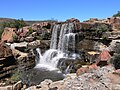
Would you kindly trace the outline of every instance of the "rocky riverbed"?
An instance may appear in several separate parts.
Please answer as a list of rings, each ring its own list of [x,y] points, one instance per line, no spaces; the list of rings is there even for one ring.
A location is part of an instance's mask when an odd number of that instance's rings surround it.
[[[105,66],[101,68],[99,67],[95,70],[91,70],[90,72],[82,74],[83,75],[76,76],[76,74],[70,74],[66,75],[66,78],[62,80],[54,82],[51,80],[49,80],[47,79],[42,82],[38,85],[36,86],[32,86],[25,90],[30,90],[28,89],[33,90],[120,90],[120,73],[115,73],[114,70],[115,70],[113,66],[109,65],[107,66]]]

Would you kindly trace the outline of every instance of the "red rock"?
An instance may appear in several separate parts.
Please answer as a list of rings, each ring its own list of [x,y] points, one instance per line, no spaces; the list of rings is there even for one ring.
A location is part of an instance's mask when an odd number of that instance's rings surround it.
[[[112,17],[107,19],[107,23],[111,24],[113,29],[120,29],[120,17]]]
[[[51,23],[47,22],[42,22],[40,23],[36,23],[32,25],[32,29],[34,30],[38,30],[44,27],[47,27],[51,26]]]
[[[7,26],[4,30],[3,34],[2,32],[1,40],[2,42],[6,41],[9,42],[13,42],[14,36],[16,35],[15,31],[16,33],[16,28],[7,28]]]
[[[94,63],[88,67],[90,68],[88,69],[94,69],[94,70],[98,68],[97,64],[95,63]]]
[[[98,58],[99,58],[100,61],[106,61],[110,60],[111,56],[108,51],[109,50],[105,50],[105,48],[100,54]]]
[[[29,28],[31,27],[27,26],[25,27],[24,27],[18,30],[17,32],[18,36],[23,37],[25,37],[29,31]]]
[[[109,50],[103,50],[100,54],[96,61],[96,64],[99,66],[103,66],[108,65],[108,61],[110,60],[111,56],[108,51]]]
[[[78,69],[76,73],[77,77],[78,76],[82,74],[86,73],[90,70],[89,69],[88,67],[82,67]]]
[[[81,22],[77,19],[73,18],[66,20],[68,22]]]

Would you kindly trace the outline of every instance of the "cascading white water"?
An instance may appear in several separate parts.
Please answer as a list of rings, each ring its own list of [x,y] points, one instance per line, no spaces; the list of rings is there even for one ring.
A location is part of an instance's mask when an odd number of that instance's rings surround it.
[[[39,55],[39,62],[36,66],[36,68],[43,67],[45,67],[53,70],[53,69],[57,68],[57,64],[58,64],[60,58],[69,58],[69,54],[70,52],[75,53],[75,33],[72,33],[72,30],[74,30],[74,24],[72,23],[67,23],[63,24],[58,24],[53,27],[52,37],[51,40],[50,49],[46,51],[42,56],[41,53],[39,49],[36,49]],[[70,58],[75,58],[75,57],[74,53]],[[72,52],[71,49],[69,52],[69,48],[72,48]],[[59,32],[61,33],[58,33]]]
[[[55,25],[53,28],[51,41],[50,48],[51,49],[57,49],[57,39],[58,35],[57,37],[58,33],[58,29],[60,29],[60,25]]]
[[[72,49],[72,53],[75,53],[75,35],[77,34],[73,33],[67,33],[69,34],[65,34],[63,38],[64,42],[63,40],[63,49],[62,47],[63,51],[64,52],[70,51],[69,50],[70,47]]]

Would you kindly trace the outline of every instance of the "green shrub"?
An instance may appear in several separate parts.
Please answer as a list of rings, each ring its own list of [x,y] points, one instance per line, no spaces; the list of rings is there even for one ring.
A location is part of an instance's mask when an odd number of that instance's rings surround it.
[[[117,13],[112,16],[114,17],[120,17],[120,11],[117,12]]]
[[[120,69],[120,54],[115,54],[111,60],[111,63],[114,65],[115,69]]]
[[[3,28],[7,27],[14,28],[18,29],[23,27],[27,25],[24,21],[23,19],[17,19],[19,20],[15,20],[7,22],[3,22],[2,25]]]
[[[32,34],[33,32],[32,26],[31,28],[30,26],[28,34]]]
[[[17,41],[17,36],[15,34],[13,37],[13,41]]]
[[[1,26],[0,28],[0,40],[2,35],[2,34],[4,30]]]
[[[91,29],[92,31],[93,29],[96,34],[96,36],[101,37],[104,32],[109,31],[113,28],[110,27],[112,26],[107,24],[101,23],[97,23],[93,24],[93,25]]]
[[[118,43],[117,42],[115,49],[115,53],[111,60],[109,61],[114,65],[115,69],[120,69],[120,44]]]
[[[21,78],[21,73],[17,70],[11,77],[11,79],[10,77],[11,82],[18,82]]]

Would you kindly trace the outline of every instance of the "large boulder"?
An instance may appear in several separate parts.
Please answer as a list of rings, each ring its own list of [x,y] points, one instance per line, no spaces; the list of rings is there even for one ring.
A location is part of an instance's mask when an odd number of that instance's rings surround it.
[[[5,42],[3,41],[8,42],[13,42],[16,36],[16,32],[15,34],[16,30],[16,28],[10,28],[6,27],[4,30],[3,34],[2,32],[1,41]]]

